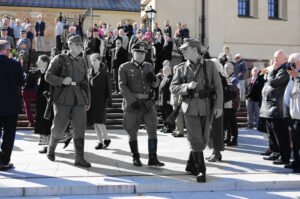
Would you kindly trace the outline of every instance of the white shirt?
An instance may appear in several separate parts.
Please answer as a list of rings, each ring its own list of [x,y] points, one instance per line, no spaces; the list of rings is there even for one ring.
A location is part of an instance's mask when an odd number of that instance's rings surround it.
[[[59,21],[56,25],[55,31],[55,35],[58,36],[58,35],[62,35],[64,31],[63,24],[60,22]]]

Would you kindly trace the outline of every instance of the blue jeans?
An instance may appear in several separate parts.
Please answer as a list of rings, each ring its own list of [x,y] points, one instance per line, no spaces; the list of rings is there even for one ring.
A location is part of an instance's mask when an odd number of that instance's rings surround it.
[[[257,128],[260,113],[259,102],[257,102],[250,100],[246,100],[246,103],[248,115],[248,123],[249,127],[253,127],[254,125],[254,113],[255,115],[256,126]]]

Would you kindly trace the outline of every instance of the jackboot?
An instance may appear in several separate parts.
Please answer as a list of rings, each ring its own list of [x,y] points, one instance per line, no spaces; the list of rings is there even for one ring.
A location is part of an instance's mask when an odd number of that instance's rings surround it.
[[[82,138],[76,139],[74,138],[75,154],[75,166],[87,167],[91,167],[91,164],[84,159],[84,139]]]
[[[186,171],[192,174],[192,175],[196,175],[198,174],[196,169],[194,160],[192,152],[192,150],[189,155],[189,160],[188,158],[187,164],[185,170]]]
[[[140,160],[140,155],[138,149],[138,144],[137,140],[133,140],[135,141],[130,141],[129,144],[131,151],[133,155],[132,154],[133,160],[133,165],[139,167],[143,166],[142,165],[141,161]]]
[[[148,142],[148,149],[149,157],[148,166],[155,166],[159,167],[164,166],[164,163],[160,162],[157,158],[157,139],[149,139]]]
[[[47,157],[50,161],[54,161],[55,159],[55,150],[57,145],[59,141],[59,139],[56,139],[51,136],[50,141],[48,146],[48,150]]]
[[[197,182],[202,183],[206,182],[206,168],[204,160],[203,152],[192,152],[193,154],[194,159],[195,163],[195,166],[198,174],[197,175]]]

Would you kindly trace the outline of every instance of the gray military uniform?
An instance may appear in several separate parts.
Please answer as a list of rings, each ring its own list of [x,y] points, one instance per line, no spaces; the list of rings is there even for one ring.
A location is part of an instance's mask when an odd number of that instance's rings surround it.
[[[66,128],[70,120],[73,128],[74,128],[74,139],[84,138],[84,134],[86,127],[86,113],[85,106],[90,104],[90,93],[88,84],[87,73],[87,69],[86,62],[79,56],[75,58],[69,53],[66,55],[59,55],[53,58],[46,73],[45,77],[46,81],[55,87],[53,97],[54,107],[54,117],[53,124],[51,129],[52,135],[55,139],[61,139]],[[68,77],[72,78],[72,85],[63,85],[62,83],[65,77]]]
[[[170,92],[176,95],[181,95],[183,99],[181,106],[181,111],[183,112],[186,125],[188,133],[188,140],[190,144],[191,151],[196,152],[202,152],[207,145],[209,137],[211,121],[212,121],[212,113],[214,109],[223,109],[223,90],[221,81],[217,69],[212,61],[208,60],[203,60],[199,63],[194,65],[189,61],[182,63],[178,66],[170,86]],[[199,94],[208,89],[205,85],[204,70],[204,62],[205,64],[209,90],[214,91],[213,98]],[[195,93],[193,97],[187,97],[189,92],[188,88],[188,84],[193,81],[198,83],[197,87],[194,89]],[[200,68],[198,72],[196,72],[198,67]]]
[[[146,81],[146,77],[147,73],[154,73],[154,68],[151,63],[144,62],[140,65],[133,61],[122,64],[119,69],[119,85],[121,94],[124,98],[123,102],[124,116],[124,129],[128,132],[129,136],[129,141],[137,140],[137,133],[140,125],[142,121],[145,123],[149,139],[157,139],[157,135],[156,131],[157,125],[157,112],[155,107],[151,100],[149,100],[149,96],[151,92],[151,87],[158,87],[159,83],[158,79],[155,83],[150,83]],[[130,105],[139,99],[141,106],[141,108],[137,110],[132,108]]]

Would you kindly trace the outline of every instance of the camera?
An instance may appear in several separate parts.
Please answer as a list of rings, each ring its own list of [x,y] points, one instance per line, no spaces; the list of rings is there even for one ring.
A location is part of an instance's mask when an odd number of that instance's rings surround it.
[[[292,68],[296,68],[296,64],[292,62],[293,63],[287,63],[289,62],[282,64],[282,68],[285,70],[292,70]]]

